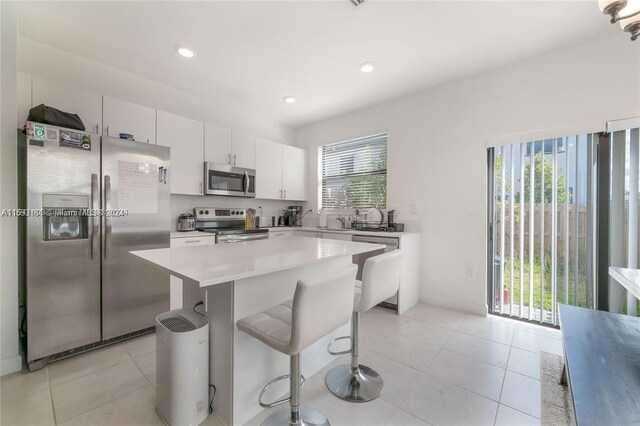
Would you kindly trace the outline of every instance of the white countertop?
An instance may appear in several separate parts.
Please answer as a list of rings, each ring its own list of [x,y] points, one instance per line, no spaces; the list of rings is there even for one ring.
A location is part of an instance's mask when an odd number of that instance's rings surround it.
[[[343,256],[350,256],[384,248],[383,245],[336,240],[304,237],[298,237],[289,239],[269,239],[227,244],[131,251],[130,253],[165,269],[175,276],[198,283],[200,288],[226,282],[300,267]]]
[[[401,232],[379,231],[367,231],[348,229],[344,230],[340,229],[332,228],[304,227],[292,227],[283,226],[279,227],[268,227],[267,229],[275,231],[287,230],[315,232],[331,233],[355,235],[380,236],[401,238],[402,236],[418,234],[414,232]]]
[[[635,269],[616,267],[609,267],[609,275],[618,282],[637,298],[640,298],[640,269]]]

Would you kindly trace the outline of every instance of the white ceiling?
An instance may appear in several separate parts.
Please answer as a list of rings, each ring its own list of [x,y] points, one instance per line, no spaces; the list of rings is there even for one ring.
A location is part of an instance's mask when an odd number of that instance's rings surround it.
[[[618,31],[598,9],[596,1],[368,1],[355,9],[347,0],[259,2],[241,1],[217,2],[22,2],[19,7],[19,28],[22,36],[203,96],[228,107],[271,119],[286,126],[297,127],[393,98],[419,89],[473,74],[524,58]],[[175,53],[176,44],[192,48],[197,55],[188,61]],[[359,63],[373,61],[377,66],[374,72],[365,75],[359,71]],[[283,96],[295,96],[298,102],[290,105],[283,102]]]

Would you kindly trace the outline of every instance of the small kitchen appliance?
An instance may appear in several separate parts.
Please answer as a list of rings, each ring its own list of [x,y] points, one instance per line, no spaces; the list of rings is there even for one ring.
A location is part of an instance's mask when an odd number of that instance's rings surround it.
[[[260,228],[264,228],[276,226],[275,220],[275,216],[262,216],[258,217],[258,227]]]
[[[196,220],[196,229],[200,231],[212,233],[216,234],[216,243],[230,243],[264,239],[268,239],[268,229],[246,229],[247,209],[243,208],[194,207],[194,213]]]
[[[177,222],[177,231],[183,232],[192,231],[196,230],[195,217],[192,213],[184,213],[179,215]]]
[[[284,223],[285,226],[301,226],[300,220],[302,215],[303,206],[290,206],[286,209],[283,209]]]

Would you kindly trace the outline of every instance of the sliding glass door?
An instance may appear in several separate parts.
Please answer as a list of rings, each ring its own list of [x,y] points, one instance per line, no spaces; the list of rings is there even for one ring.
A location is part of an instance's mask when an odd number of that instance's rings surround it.
[[[596,202],[596,150],[598,135],[587,134],[497,147],[489,150],[489,194],[489,249],[490,257],[489,286],[489,308],[491,312],[543,323],[558,324],[557,305],[563,303],[591,308],[595,307],[595,250],[596,224],[595,220]]]
[[[610,182],[608,239],[608,266],[638,269],[640,265],[640,240],[639,236],[640,224],[639,206],[640,198],[640,128],[614,131],[610,133]],[[612,312],[623,313],[636,316],[640,313],[640,305],[635,297],[626,290],[616,281],[608,277],[608,304],[607,309]]]

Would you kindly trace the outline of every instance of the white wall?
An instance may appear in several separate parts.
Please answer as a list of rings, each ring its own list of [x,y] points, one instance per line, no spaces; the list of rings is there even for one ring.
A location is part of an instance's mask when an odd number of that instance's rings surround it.
[[[18,42],[18,71],[66,84],[79,89],[103,94],[202,121],[212,123],[283,143],[291,143],[293,134],[290,129],[265,119],[229,109],[210,100],[160,83],[137,76],[100,63],[20,36]]]
[[[16,78],[17,16],[16,3],[4,1],[0,3],[0,44],[0,158],[0,209],[17,208],[17,131]],[[18,324],[18,283],[17,222],[16,218],[0,217],[0,318],[1,324],[0,337],[1,375],[21,370],[21,359],[19,355]]]
[[[117,98],[163,110],[194,119],[241,131],[275,141],[291,144],[293,140],[293,133],[291,129],[261,118],[230,110],[203,98],[99,63],[25,38],[18,38],[18,68],[20,72],[65,84],[75,89],[104,94]],[[291,201],[253,200],[213,196],[186,196],[172,195],[172,230],[175,230],[177,217],[180,213],[189,212],[196,206],[208,206],[256,208],[261,205],[265,215],[279,215],[278,210],[287,207]]]
[[[298,129],[295,136],[297,146],[309,148],[309,208],[317,208],[317,146],[388,129],[388,207],[397,209],[399,222],[408,223],[407,230],[420,230],[422,234],[422,301],[476,313],[486,312],[486,146],[488,141],[508,143],[520,142],[535,136],[560,136],[604,129],[605,121],[640,115],[640,43],[630,43],[628,35],[621,33],[527,60],[478,76],[428,89],[385,103]],[[476,279],[466,279],[466,268],[473,268]],[[416,203],[417,215],[410,215],[410,206]],[[305,224],[310,224],[315,218],[309,218]]]

